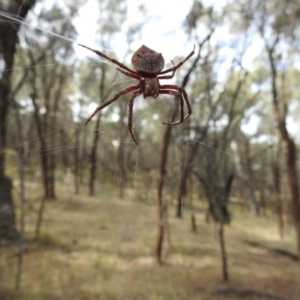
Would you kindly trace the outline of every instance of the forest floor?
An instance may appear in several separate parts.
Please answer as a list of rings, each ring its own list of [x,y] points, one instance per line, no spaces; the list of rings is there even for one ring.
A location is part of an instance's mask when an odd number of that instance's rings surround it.
[[[157,231],[157,224],[155,192],[146,199],[143,191],[127,190],[123,199],[118,198],[118,191],[111,187],[98,187],[98,196],[92,197],[86,196],[87,190],[81,189],[81,195],[75,195],[71,190],[71,184],[60,184],[57,189],[57,199],[46,203],[44,217],[39,241],[33,241],[39,205],[39,198],[31,199],[36,188],[34,184],[27,189],[26,220],[26,251],[24,259],[21,289],[14,299],[27,300],[50,300],[139,299],[153,300],[174,299],[300,299],[299,263],[291,253],[295,253],[296,246],[292,227],[288,227],[284,239],[279,238],[275,220],[270,216],[254,217],[247,209],[230,206],[232,217],[232,223],[225,228],[226,245],[228,258],[229,283],[222,282],[221,258],[216,225],[205,222],[205,204],[194,200],[193,205],[196,213],[197,233],[191,232],[190,218],[191,210],[187,206],[184,210],[182,219],[175,218],[175,206],[169,205],[168,211],[169,235],[165,235],[163,265],[159,266],[154,257],[154,249]],[[0,300],[9,299],[13,292],[16,273],[17,247],[10,245],[0,245]]]

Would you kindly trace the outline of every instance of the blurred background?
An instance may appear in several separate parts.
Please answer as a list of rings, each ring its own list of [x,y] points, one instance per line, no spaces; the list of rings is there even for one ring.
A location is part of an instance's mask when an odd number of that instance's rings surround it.
[[[299,299],[300,207],[299,172],[300,60],[300,3],[295,0],[236,0],[204,1],[62,0],[58,1],[38,0],[0,0],[0,273],[0,299],[259,299]],[[179,68],[171,80],[161,80],[161,84],[176,84],[186,89],[193,114],[181,125],[167,126],[161,123],[179,119],[179,101],[175,96],[161,95],[155,98],[136,97],[133,112],[133,130],[139,145],[133,142],[127,129],[129,93],[96,114],[89,124],[85,125],[87,119],[99,105],[121,90],[138,82],[116,70],[116,65],[77,44],[97,49],[131,68],[131,57],[143,44],[164,56],[166,69],[186,58],[195,45],[195,54]]]

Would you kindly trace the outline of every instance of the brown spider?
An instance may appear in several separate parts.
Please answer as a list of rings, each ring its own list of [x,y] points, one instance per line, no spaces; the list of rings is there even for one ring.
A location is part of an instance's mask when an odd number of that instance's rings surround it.
[[[99,51],[90,48],[79,43],[79,45],[94,52],[98,55],[110,61],[118,66],[117,70],[129,77],[136,79],[140,82],[136,85],[133,85],[126,88],[117,93],[111,98],[96,108],[94,112],[85,123],[86,124],[92,119],[95,114],[118,99],[122,95],[126,94],[133,91],[133,92],[129,100],[129,105],[128,128],[134,142],[138,145],[132,130],[133,107],[134,99],[143,93],[144,98],[151,96],[155,98],[160,94],[166,94],[176,96],[179,98],[180,104],[180,120],[169,123],[162,123],[166,125],[177,125],[182,123],[191,115],[192,111],[191,106],[186,91],[182,87],[175,85],[160,85],[159,80],[162,79],[172,79],[177,69],[183,65],[194,53],[194,47],[191,53],[183,60],[176,65],[166,70],[162,71],[164,67],[164,59],[161,53],[159,53],[143,45],[133,54],[131,62],[135,72],[123,64]],[[184,100],[188,110],[188,114],[184,117]],[[172,72],[170,75],[162,76],[160,75]]]

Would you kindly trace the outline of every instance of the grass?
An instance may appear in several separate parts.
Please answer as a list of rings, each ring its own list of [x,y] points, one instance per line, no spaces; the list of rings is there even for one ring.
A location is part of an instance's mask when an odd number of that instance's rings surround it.
[[[196,207],[197,233],[190,232],[190,210],[185,208],[183,219],[174,218],[175,207],[169,206],[169,217],[171,244],[165,239],[164,263],[161,267],[157,265],[153,255],[156,236],[156,200],[148,198],[141,200],[134,190],[128,190],[124,199],[118,199],[118,191],[99,186],[98,197],[89,197],[83,188],[80,195],[74,196],[72,186],[62,182],[58,187],[58,199],[47,203],[39,242],[28,242],[23,266],[22,289],[15,299],[24,300],[51,300],[142,299],[156,300],[167,299],[246,299],[237,296],[225,296],[214,294],[217,289],[228,287],[251,289],[272,293],[288,299],[300,299],[299,267],[297,262],[272,252],[270,248],[278,248],[287,250],[296,249],[292,229],[289,229],[289,237],[283,240],[279,239],[275,222],[271,217],[255,217],[246,211],[230,207],[233,214],[232,224],[225,229],[230,281],[226,284],[222,283],[220,250],[214,224],[206,224],[203,205],[194,201]],[[13,290],[16,270],[16,247],[7,245],[1,248],[0,257],[0,299],[8,299]],[[39,203],[39,197],[27,198],[26,221],[26,241],[31,240],[34,236],[35,225]],[[31,184],[27,195],[36,195],[37,186]],[[262,246],[256,246],[246,241],[255,242]],[[247,299],[265,299],[252,297]]]

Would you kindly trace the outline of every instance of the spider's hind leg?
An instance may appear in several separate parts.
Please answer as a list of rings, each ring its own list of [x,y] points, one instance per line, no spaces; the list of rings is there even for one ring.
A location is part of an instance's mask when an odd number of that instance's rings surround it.
[[[167,123],[168,122],[163,122],[164,125],[178,125],[182,123],[189,118],[189,117],[192,113],[191,105],[190,104],[186,91],[181,87],[174,85],[164,85],[162,86],[161,87],[160,94],[166,94],[173,95],[179,98],[180,110],[180,120],[179,120],[175,122],[171,122]],[[184,100],[187,106],[188,112],[186,116],[184,116]]]
[[[97,112],[101,111],[101,110],[115,101],[122,95],[126,94],[130,92],[140,88],[140,84],[139,84],[135,86],[130,86],[124,89],[117,93],[110,99],[106,101],[96,108],[92,115],[91,115],[85,123],[86,126],[89,122]]]

